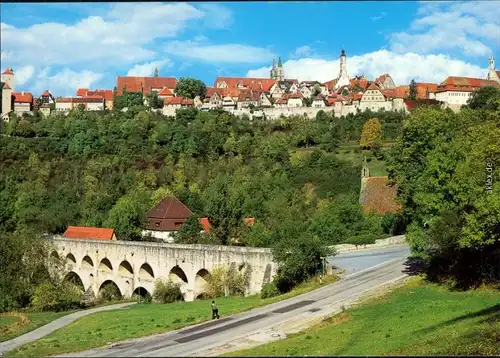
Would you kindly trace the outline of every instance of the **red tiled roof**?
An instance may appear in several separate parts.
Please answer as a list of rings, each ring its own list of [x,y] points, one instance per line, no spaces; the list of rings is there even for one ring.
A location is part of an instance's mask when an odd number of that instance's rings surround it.
[[[209,221],[207,217],[202,217],[204,218],[200,218],[199,221],[205,232],[209,232],[211,226]]]
[[[329,81],[328,81],[324,83],[323,82],[323,86],[324,86],[329,90],[327,91],[331,91],[333,90],[335,85],[337,81],[338,80],[334,79]]]
[[[382,75],[377,78],[374,82],[378,84],[383,84],[383,83],[387,78],[391,78],[391,76],[387,73],[386,73]]]
[[[170,97],[172,98],[168,98],[165,100],[165,104],[172,105],[181,105],[183,102],[184,98],[182,97]]]
[[[279,104],[287,104],[287,98],[282,98],[284,97],[280,98],[274,103]]]
[[[255,221],[255,219],[253,218],[243,218],[243,220],[246,224],[250,226],[250,227],[254,225]]]
[[[146,97],[152,88],[164,88],[166,87],[172,90],[174,90],[177,84],[177,79],[172,77],[123,77],[119,76],[117,79],[117,94],[122,95],[123,88],[124,86],[127,92],[141,92],[141,88],[143,89],[143,93]]]
[[[12,95],[14,98],[14,103],[33,103],[33,95],[29,92],[13,92]]]
[[[12,68],[6,68],[6,70],[1,74],[13,75],[14,73]]]
[[[380,90],[380,88],[374,83],[376,82],[372,82],[368,88],[366,89],[369,90]]]
[[[498,71],[496,71],[496,73],[499,79],[500,77],[500,70]]]
[[[113,240],[114,229],[108,228],[87,227],[83,227],[69,226],[63,235],[63,236],[67,238],[78,239],[83,239],[104,240]]]
[[[190,99],[183,99],[182,104],[185,105],[192,105],[194,104],[194,100]]]
[[[397,191],[395,186],[388,186],[388,177],[368,177],[366,180],[362,201],[363,208],[365,212],[374,212],[380,215],[390,212],[393,213],[398,211],[401,207],[396,201],[396,193]]]
[[[42,96],[50,96],[50,94],[48,90],[45,90],[42,94]]]
[[[76,96],[81,97],[86,96],[89,90],[90,89],[84,88],[78,88],[76,92]]]
[[[350,88],[354,88],[356,85],[362,89],[365,89],[368,85],[368,81],[365,79],[360,79],[354,78],[350,80]]]
[[[207,87],[206,98],[208,98],[212,97],[214,93],[217,93],[220,97],[222,94],[222,89],[213,87]]]
[[[238,88],[238,84],[253,89],[262,89],[267,92],[276,82],[275,80],[266,78],[250,78],[228,77],[217,77],[215,83],[214,87],[217,87],[217,84],[221,82],[225,82],[228,88]]]
[[[436,92],[455,91],[461,91],[470,92],[474,90],[478,89],[482,87],[489,86],[500,87],[500,86],[496,81],[480,79],[479,78],[457,77],[451,76],[437,86]]]
[[[112,101],[113,99],[113,90],[93,90],[95,91],[90,91],[87,93],[87,97],[94,96],[103,98],[108,101]]]
[[[173,96],[173,92],[168,88],[166,87],[162,89],[158,94],[158,96],[165,96],[163,97],[169,96]]]
[[[175,197],[171,196],[164,199],[148,212],[148,218],[176,219],[186,219],[193,214],[190,209]],[[180,98],[179,96],[175,98]]]
[[[362,94],[358,93],[353,93],[352,95],[352,99],[355,100],[361,100],[362,96]]]

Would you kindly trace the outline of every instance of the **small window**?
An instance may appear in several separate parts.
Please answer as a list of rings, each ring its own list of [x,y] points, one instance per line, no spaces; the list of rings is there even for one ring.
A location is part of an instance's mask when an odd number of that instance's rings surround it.
[[[155,223],[156,227],[159,227],[161,223],[162,222],[157,222]]]
[[[176,229],[179,229],[182,225],[184,223],[180,222],[175,222],[175,224],[174,224]]]

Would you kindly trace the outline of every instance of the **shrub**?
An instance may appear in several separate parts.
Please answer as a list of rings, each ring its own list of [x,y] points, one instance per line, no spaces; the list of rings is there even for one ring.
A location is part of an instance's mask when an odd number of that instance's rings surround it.
[[[118,288],[113,284],[109,283],[111,284],[104,285],[101,289],[99,293],[99,301],[111,301],[120,300],[122,297],[120,293]]]
[[[180,289],[180,284],[170,281],[166,281],[161,279],[157,279],[155,283],[154,293],[153,294],[153,298],[155,302],[164,304],[169,303],[173,303],[179,301],[183,301],[184,297]]]
[[[213,298],[223,296],[242,296],[245,292],[245,282],[248,277],[243,273],[249,271],[248,267],[244,272],[238,272],[235,267],[228,268],[220,266],[214,269],[206,279],[208,284],[207,293],[208,296]]]
[[[50,283],[43,283],[36,287],[32,299],[32,304],[35,309],[42,311],[61,311],[79,308],[82,306],[83,293],[81,291],[78,287],[70,283],[64,283],[57,285]]]
[[[370,156],[368,156],[366,160],[368,161],[366,162],[371,162],[372,161],[372,157]]]
[[[274,281],[263,286],[262,290],[261,291],[261,298],[264,299],[274,297],[279,295],[280,293]]]
[[[405,224],[403,216],[399,214],[387,213],[382,217],[381,224],[382,229],[385,234],[394,235],[399,235],[404,233],[405,229]]]
[[[346,241],[348,242],[346,243],[356,245],[356,247],[361,245],[374,244],[376,240],[378,237],[374,234],[369,233],[367,234],[362,234],[352,237]]]

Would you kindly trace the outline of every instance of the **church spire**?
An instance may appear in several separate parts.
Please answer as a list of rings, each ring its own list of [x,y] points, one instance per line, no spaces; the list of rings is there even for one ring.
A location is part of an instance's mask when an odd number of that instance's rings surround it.
[[[490,56],[489,63],[489,69],[493,71],[495,70],[495,66],[494,57],[492,56]]]
[[[278,67],[282,67],[283,65],[281,59],[281,57],[279,57],[278,60]]]

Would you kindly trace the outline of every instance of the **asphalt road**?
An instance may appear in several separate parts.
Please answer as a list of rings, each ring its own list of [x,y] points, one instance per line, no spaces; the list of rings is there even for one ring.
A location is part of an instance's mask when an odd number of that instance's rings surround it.
[[[403,276],[404,263],[409,253],[409,248],[402,246],[396,247],[365,250],[341,254],[328,260],[333,264],[346,270],[338,282],[293,298],[238,314],[172,332],[115,344],[107,347],[65,355],[70,357],[80,356],[111,357],[146,356],[150,357],[159,356],[192,356],[231,342],[247,335],[265,331],[274,327],[279,324],[295,319],[299,316],[307,317],[318,314],[334,305],[351,300],[362,293]],[[222,314],[224,308],[220,307]]]

